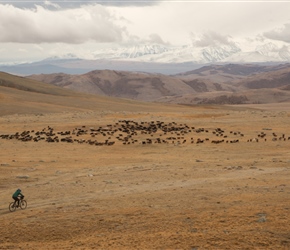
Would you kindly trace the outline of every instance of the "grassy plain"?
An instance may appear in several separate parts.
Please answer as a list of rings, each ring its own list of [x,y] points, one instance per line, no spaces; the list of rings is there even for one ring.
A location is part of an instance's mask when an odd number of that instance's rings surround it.
[[[196,249],[290,249],[289,213],[290,209],[290,142],[289,137],[290,112],[284,105],[247,107],[216,106],[163,106],[150,104],[150,110],[143,108],[111,111],[97,110],[67,110],[61,113],[35,112],[0,116],[0,134],[13,134],[24,131],[39,130],[50,126],[56,131],[71,130],[76,127],[96,128],[114,124],[121,120],[128,120],[139,122],[161,121],[167,124],[174,122],[196,128],[189,133],[184,135],[185,142],[141,144],[141,133],[135,136],[139,143],[125,145],[119,142],[111,146],[97,146],[86,143],[47,142],[43,141],[38,142],[0,139],[0,249]],[[27,210],[17,210],[11,213],[8,209],[12,194],[17,188],[21,188],[28,203]],[[213,133],[218,127],[224,131],[222,139]],[[216,144],[211,141],[223,139],[229,141]],[[197,128],[203,128],[209,132],[196,133]],[[262,131],[267,135],[263,139],[258,136]],[[197,138],[205,139],[204,143],[196,143]],[[162,131],[157,131],[152,138],[160,136]],[[229,143],[238,138],[238,143]],[[273,132],[278,137],[274,140]],[[194,144],[189,141],[194,138]]]

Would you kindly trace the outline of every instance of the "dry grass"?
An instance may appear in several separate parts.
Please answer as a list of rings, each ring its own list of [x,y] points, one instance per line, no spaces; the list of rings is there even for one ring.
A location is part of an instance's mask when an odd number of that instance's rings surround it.
[[[290,122],[289,111],[283,112],[276,106],[275,110],[265,109],[261,111],[260,106],[252,107],[200,106],[196,107],[166,106],[120,101],[119,105],[108,99],[92,108],[85,106],[85,101],[80,98],[77,103],[56,99],[42,105],[41,115],[26,103],[22,113],[0,116],[0,134],[12,134],[18,131],[43,129],[50,125],[57,131],[69,130],[77,126],[97,127],[115,123],[120,120],[177,122],[198,128],[205,128],[211,131],[216,128],[222,128],[230,139],[235,137],[229,131],[239,131],[245,133],[238,143],[213,144],[209,142],[216,137],[211,133],[196,133],[185,135],[189,137],[208,137],[210,140],[202,144],[191,143],[179,144],[124,145],[120,143],[113,146],[93,146],[88,144],[68,143],[27,142],[0,139],[0,192],[1,196],[0,207],[0,249],[7,249],[200,249],[290,249],[289,215],[290,167],[289,140],[271,141],[272,133],[290,136],[289,127]],[[12,213],[7,210],[12,194],[18,187],[22,188],[28,203],[28,209]],[[262,130],[267,134],[268,141],[250,142],[246,141],[257,136]],[[5,103],[17,107],[15,91],[9,96],[5,94]],[[59,112],[59,104],[64,106],[66,112]],[[53,101],[59,101],[58,105],[53,105]]]

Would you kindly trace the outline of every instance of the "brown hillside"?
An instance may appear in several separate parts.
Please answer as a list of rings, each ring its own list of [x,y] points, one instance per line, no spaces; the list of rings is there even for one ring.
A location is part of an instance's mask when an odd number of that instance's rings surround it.
[[[34,75],[29,78],[81,92],[106,96],[118,97],[151,102],[163,102],[185,104],[236,104],[259,103],[284,102],[289,100],[289,92],[285,86],[289,85],[290,77],[290,68],[289,64],[270,66],[248,65],[238,65],[231,64],[227,65],[213,65],[204,67],[200,69],[173,76],[167,76],[159,74],[152,74],[136,72],[115,71],[105,70],[97,70],[81,75],[52,74],[50,75]],[[261,91],[254,91],[257,89]]]
[[[33,92],[37,93],[54,95],[63,96],[68,95],[70,92],[65,91],[64,89],[55,87],[47,84],[40,84],[40,82],[30,79],[9,74],[4,72],[0,72],[0,87],[6,87],[29,92]]]
[[[252,76],[247,79],[242,81],[236,84],[241,85],[249,89],[273,88],[276,88],[281,87],[285,85],[289,85],[290,81],[290,67],[286,67],[288,68],[278,70],[276,71],[268,72],[259,74],[255,76]]]
[[[37,75],[29,76],[29,78],[48,83],[83,92],[88,93],[134,99],[145,101],[153,101],[164,96],[168,96],[181,95],[187,93],[194,93],[195,90],[180,80],[172,77],[158,74],[159,75],[144,73],[101,70],[97,70],[81,75],[73,75],[75,76],[60,74],[62,75],[51,74],[53,75]]]
[[[106,110],[107,111],[125,111],[140,110],[141,112],[152,111],[156,110],[154,104],[147,104],[140,102],[130,100],[101,96],[92,95],[74,91],[58,87],[33,80],[11,75],[6,73],[0,73],[0,115],[19,114],[38,114],[59,112],[100,111]],[[169,107],[164,107],[165,109],[169,109]]]

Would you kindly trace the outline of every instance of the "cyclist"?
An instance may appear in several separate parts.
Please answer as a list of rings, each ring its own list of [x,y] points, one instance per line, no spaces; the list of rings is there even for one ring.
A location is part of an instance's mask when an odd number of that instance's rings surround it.
[[[17,207],[19,207],[19,203],[20,199],[23,199],[24,197],[23,193],[22,195],[20,188],[19,190],[18,188],[12,196],[12,197],[15,201],[15,205],[17,201]]]

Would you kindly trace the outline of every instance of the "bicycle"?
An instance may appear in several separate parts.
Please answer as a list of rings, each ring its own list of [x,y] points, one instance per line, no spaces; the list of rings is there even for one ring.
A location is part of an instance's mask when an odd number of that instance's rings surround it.
[[[20,207],[22,210],[26,209],[27,205],[27,201],[22,198],[19,200],[19,206],[16,205],[17,201],[12,202],[9,204],[9,208],[10,212],[14,212],[16,209],[16,208]]]

